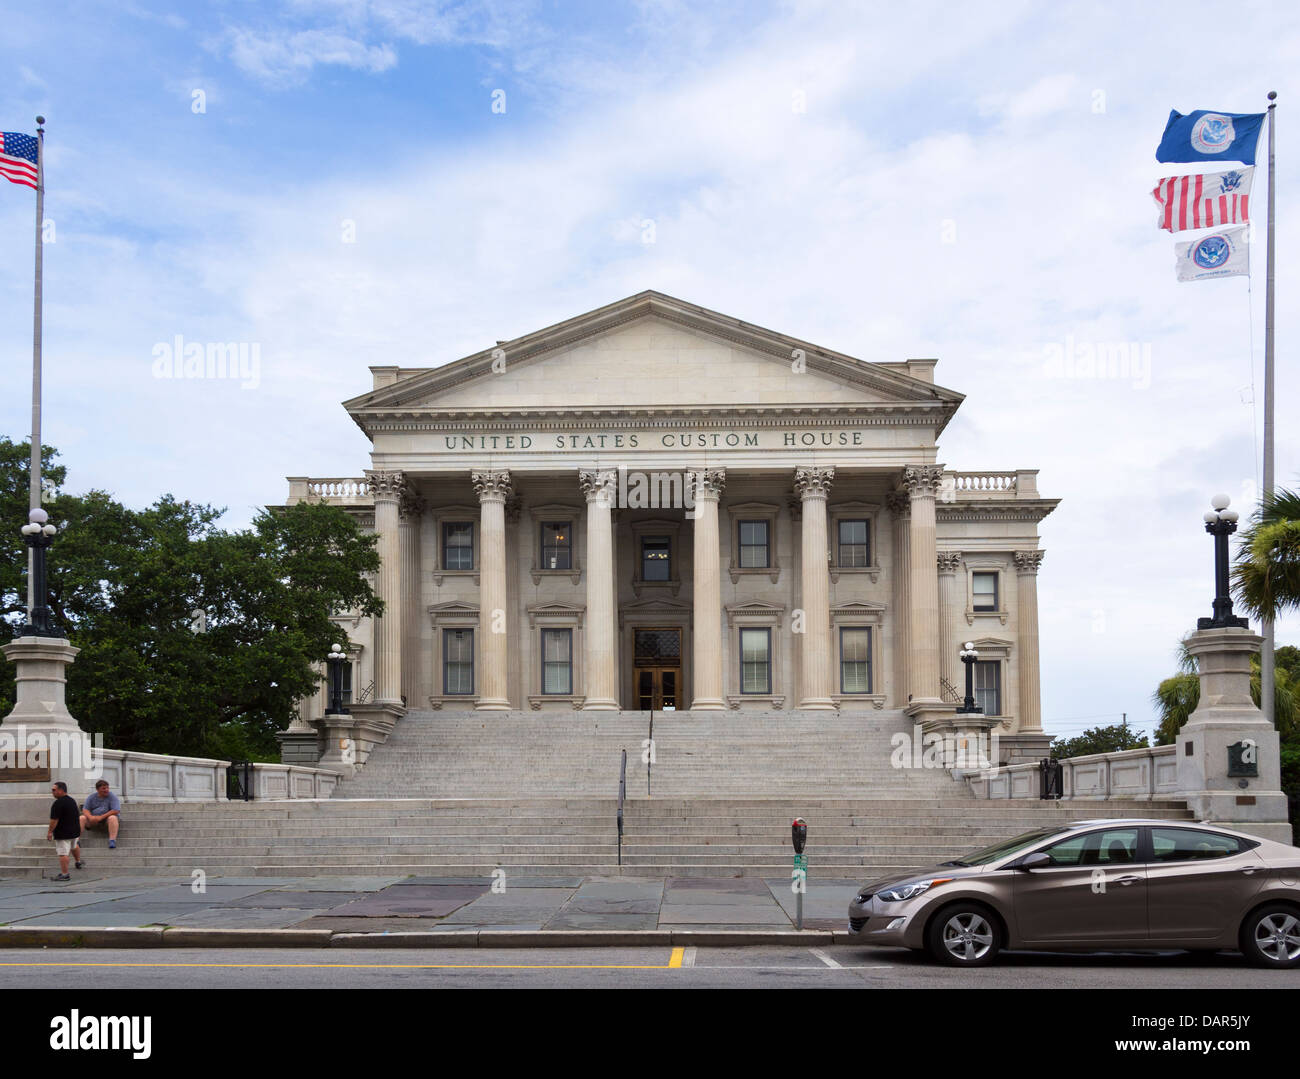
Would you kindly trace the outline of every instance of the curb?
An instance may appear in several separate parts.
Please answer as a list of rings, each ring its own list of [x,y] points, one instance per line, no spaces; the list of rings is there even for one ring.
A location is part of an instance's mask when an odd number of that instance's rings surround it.
[[[109,927],[105,928],[0,926],[0,949],[30,947],[53,948],[218,948],[341,947],[366,948],[573,948],[577,947],[698,946],[742,947],[785,944],[810,946],[852,943],[842,931],[702,930],[466,930],[357,933],[299,929],[211,929],[176,927]]]

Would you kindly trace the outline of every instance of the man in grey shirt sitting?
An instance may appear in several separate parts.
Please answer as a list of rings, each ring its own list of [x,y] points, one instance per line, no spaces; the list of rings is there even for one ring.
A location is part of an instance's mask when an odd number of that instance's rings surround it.
[[[111,850],[115,848],[119,828],[121,805],[119,798],[110,791],[109,783],[101,778],[96,784],[95,791],[88,796],[83,805],[80,820],[83,831],[94,828],[106,827],[109,838],[108,846]]]

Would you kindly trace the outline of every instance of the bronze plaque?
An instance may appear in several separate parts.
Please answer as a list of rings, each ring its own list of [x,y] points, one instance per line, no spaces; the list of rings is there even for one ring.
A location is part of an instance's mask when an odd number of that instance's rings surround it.
[[[37,782],[49,782],[51,778],[51,772],[48,766],[22,767],[8,767],[0,766],[0,783]]]

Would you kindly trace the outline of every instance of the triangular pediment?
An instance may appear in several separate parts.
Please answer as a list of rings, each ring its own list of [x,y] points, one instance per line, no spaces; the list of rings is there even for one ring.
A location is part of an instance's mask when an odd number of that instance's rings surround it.
[[[860,360],[649,291],[439,367],[396,372],[396,380],[345,404],[363,429],[367,419],[395,415],[466,415],[562,411],[567,413],[650,408],[673,410],[912,407],[938,410],[946,421],[962,396],[893,367]]]

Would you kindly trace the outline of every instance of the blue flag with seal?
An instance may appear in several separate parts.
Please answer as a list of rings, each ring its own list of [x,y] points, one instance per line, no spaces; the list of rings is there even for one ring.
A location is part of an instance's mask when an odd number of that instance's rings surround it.
[[[1185,116],[1172,109],[1162,139],[1156,151],[1156,160],[1163,162],[1238,161],[1248,165],[1254,165],[1257,143],[1264,114],[1232,114],[1199,109]]]

